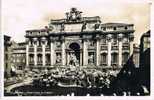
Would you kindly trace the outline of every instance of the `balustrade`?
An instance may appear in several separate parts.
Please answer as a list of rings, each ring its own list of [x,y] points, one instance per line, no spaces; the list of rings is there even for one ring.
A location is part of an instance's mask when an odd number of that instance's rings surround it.
[[[107,45],[103,45],[102,47],[101,45],[101,50],[107,50]]]
[[[29,47],[29,52],[34,52],[34,48],[33,47]]]
[[[112,50],[118,50],[118,46],[112,46]]]

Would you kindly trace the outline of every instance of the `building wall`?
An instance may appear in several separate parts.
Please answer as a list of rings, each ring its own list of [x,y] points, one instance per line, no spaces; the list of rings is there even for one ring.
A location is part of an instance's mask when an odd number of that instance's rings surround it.
[[[11,75],[11,61],[10,63],[11,59],[10,60],[11,57],[11,40],[10,42],[11,37],[6,35],[4,35],[4,65],[5,77],[10,77]]]
[[[139,45],[135,44],[134,45],[133,58],[134,63],[136,68],[139,68],[140,58],[140,49]]]
[[[26,49],[24,41],[23,43],[15,43],[12,45],[12,49],[11,53],[12,51],[11,58],[12,58],[11,61],[12,64],[16,70],[24,70],[25,69],[26,61]]]
[[[49,27],[45,27],[44,29],[27,30],[25,35],[26,41],[22,43],[15,43],[12,47],[11,52],[11,56],[9,60],[15,68],[20,70],[27,68],[43,68],[57,66],[70,66],[70,64],[74,64],[76,66],[89,67],[94,66],[92,67],[109,68],[121,68],[131,56],[135,49],[135,54],[134,56],[136,65],[138,63],[136,50],[138,53],[138,49],[133,47],[134,36],[133,31],[134,33],[133,24],[119,23],[102,23],[99,16],[89,17],[84,17],[76,15],[73,18],[69,16],[77,12],[70,11],[66,19],[59,19],[53,20],[49,23]]]
[[[74,11],[70,11],[67,16],[66,19],[59,19],[53,20],[49,23],[49,27],[46,27],[43,29],[26,30],[26,44],[27,42],[26,49],[26,62],[27,66],[48,66],[59,65],[64,66],[69,65],[70,61],[73,57],[75,55],[76,62],[81,66],[87,66],[92,65],[106,68],[107,67],[118,67],[122,66],[133,53],[133,48],[134,33],[133,24],[119,23],[101,23],[100,17],[99,16],[91,17],[83,17],[78,15],[76,10]],[[69,47],[73,44],[80,47],[75,49],[78,49],[76,50]]]
[[[144,64],[149,64],[146,66],[150,66],[150,35],[150,30],[148,31],[142,35],[141,39],[140,40],[140,66],[142,67],[146,65]],[[149,59],[149,61],[146,60],[148,59],[145,60],[145,56],[147,58]],[[149,54],[149,55],[145,55],[146,53],[147,51]],[[144,61],[146,61],[148,62],[146,62]]]

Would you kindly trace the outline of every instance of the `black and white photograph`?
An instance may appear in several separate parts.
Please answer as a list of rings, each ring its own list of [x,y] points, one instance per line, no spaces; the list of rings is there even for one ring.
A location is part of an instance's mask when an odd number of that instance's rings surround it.
[[[43,96],[76,96],[93,96],[97,97],[108,96],[151,96],[151,69],[150,49],[151,47],[151,35],[150,22],[151,4],[148,2],[117,2],[117,0],[42,0],[2,0],[2,13],[1,26],[3,37],[3,56],[4,56],[2,68],[3,80],[3,96],[8,97]]]

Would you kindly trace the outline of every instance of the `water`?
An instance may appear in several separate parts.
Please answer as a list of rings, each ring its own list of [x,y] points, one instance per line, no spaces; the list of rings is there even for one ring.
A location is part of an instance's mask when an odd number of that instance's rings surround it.
[[[106,94],[107,95],[107,93],[103,92],[105,93],[102,93],[102,89],[100,88],[93,88],[77,87],[62,87],[58,86],[50,87],[42,87],[30,85],[26,85],[24,86],[19,87],[12,89],[12,90],[10,94],[11,95],[18,95],[27,96],[31,96],[35,95],[36,96],[101,96]],[[108,94],[108,95],[112,95],[113,94]],[[9,94],[4,93],[7,95]]]

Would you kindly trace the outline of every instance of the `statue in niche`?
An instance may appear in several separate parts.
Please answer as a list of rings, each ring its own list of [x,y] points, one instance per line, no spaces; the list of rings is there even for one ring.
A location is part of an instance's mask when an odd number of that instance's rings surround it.
[[[61,55],[59,53],[56,58],[56,63],[61,63]]]
[[[93,64],[94,62],[94,55],[92,53],[89,57],[89,59],[88,59],[90,64]]]
[[[72,65],[76,66],[78,61],[77,60],[76,56],[74,55],[76,54],[71,54],[70,56],[70,60],[69,64]]]

